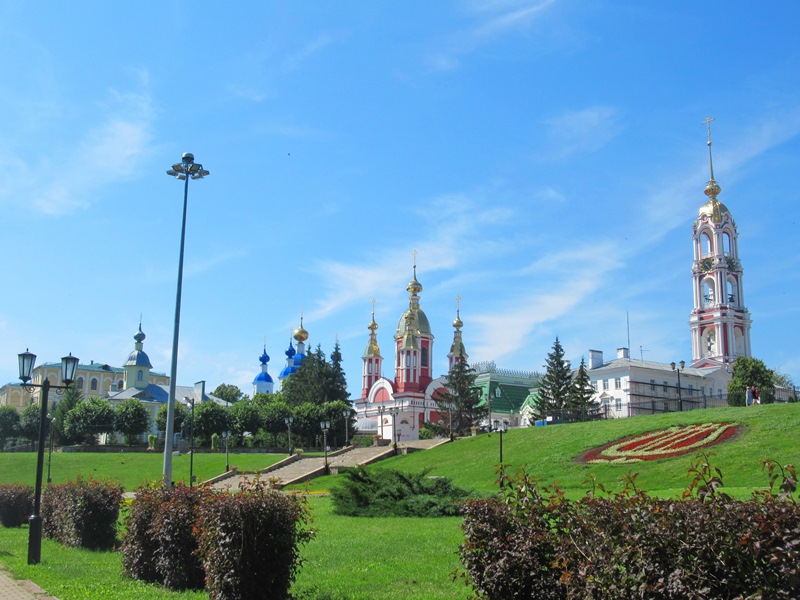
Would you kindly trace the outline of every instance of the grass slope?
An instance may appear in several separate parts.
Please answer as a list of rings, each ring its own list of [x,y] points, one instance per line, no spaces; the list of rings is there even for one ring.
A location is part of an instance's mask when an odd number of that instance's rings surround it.
[[[638,473],[637,485],[653,495],[673,496],[684,490],[689,482],[687,471],[696,454],[625,465],[582,464],[574,460],[584,452],[620,438],[672,426],[708,422],[735,422],[743,425],[743,431],[734,438],[708,450],[713,453],[712,464],[722,470],[726,491],[738,497],[749,497],[753,490],[766,488],[768,481],[759,461],[765,458],[800,467],[800,447],[798,443],[800,428],[800,403],[700,410],[589,423],[569,424],[513,430],[503,435],[503,456],[508,472],[523,468],[544,484],[558,483],[571,497],[578,497],[588,489],[587,479],[593,474],[605,487],[618,489],[620,479],[629,472]],[[434,475],[451,477],[457,486],[489,493],[496,488],[499,453],[499,435],[495,433],[465,439],[430,450],[390,459],[376,464],[374,468],[393,468],[414,472],[427,468]],[[335,475],[312,481],[311,489],[324,489],[336,484]]]

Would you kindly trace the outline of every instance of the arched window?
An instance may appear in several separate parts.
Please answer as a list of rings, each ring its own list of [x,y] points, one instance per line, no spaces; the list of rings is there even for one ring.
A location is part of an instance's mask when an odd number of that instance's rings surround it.
[[[703,232],[701,236],[701,248],[703,256],[709,256],[713,255],[713,246],[712,239],[708,232]]]
[[[421,350],[421,366],[424,367],[428,367],[428,348],[424,346]]]
[[[727,284],[727,302],[730,304],[736,304],[738,299],[737,288],[735,281],[728,279]]]
[[[712,278],[708,278],[703,281],[703,296],[704,306],[714,306],[716,302],[716,294],[714,282]]]
[[[723,251],[725,255],[731,254],[731,237],[729,232],[725,231],[722,235],[723,245]]]
[[[141,382],[142,380],[143,382],[143,370],[139,370],[137,374],[137,381]]]
[[[121,378],[117,383],[117,390],[123,390],[123,381]]]
[[[82,390],[83,390],[84,386],[84,378],[82,377],[78,377],[76,383],[77,389]]]
[[[92,378],[90,382],[90,390],[93,391],[97,391],[98,381],[96,378]]]

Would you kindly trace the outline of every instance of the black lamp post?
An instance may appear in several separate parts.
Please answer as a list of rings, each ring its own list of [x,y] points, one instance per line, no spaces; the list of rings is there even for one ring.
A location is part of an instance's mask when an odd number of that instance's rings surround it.
[[[48,423],[49,450],[48,456],[47,481],[48,485],[52,483],[51,472],[51,464],[53,448],[53,425],[54,417],[48,413],[47,417]]]
[[[345,438],[345,446],[349,446],[349,426],[350,410],[343,410],[342,415],[344,420]]]
[[[384,435],[383,434],[383,426],[384,428],[383,416],[385,412],[385,406],[381,405],[379,406],[378,407],[378,411],[381,431],[380,434],[381,439],[383,439]]]
[[[284,419],[286,426],[287,424],[288,436],[288,445],[289,449],[288,452],[290,456],[293,450],[291,440],[291,426],[294,420],[294,416],[289,416]]]
[[[494,420],[494,428],[499,434],[499,464],[502,471],[503,465],[503,434],[507,432],[509,428],[509,423],[506,419],[502,423],[502,428],[499,426],[501,425],[499,420]],[[501,476],[500,485],[503,488],[503,480]]]
[[[64,385],[51,385],[48,378],[44,376],[42,385],[30,383],[31,375],[37,356],[27,350],[19,355],[19,375],[24,388],[41,388],[39,438],[37,453],[37,461],[33,513],[29,519],[28,565],[39,564],[41,556],[42,519],[40,515],[44,458],[45,439],[47,427],[49,390],[53,388],[57,390],[66,389],[74,379],[79,359],[70,355],[61,359],[61,379]]]
[[[209,174],[209,171],[203,169],[202,165],[194,162],[194,156],[190,153],[183,153],[181,163],[172,164],[172,169],[166,171],[167,174],[185,182],[179,258],[177,289],[170,377],[169,392],[167,404],[167,418],[165,434],[165,442],[163,474],[164,485],[172,488],[172,463],[177,365],[183,269],[187,209],[188,199],[188,187],[189,179],[201,179]]]
[[[223,435],[224,435],[225,444],[226,462],[225,471],[226,473],[230,471],[229,456],[229,441],[231,433],[230,431],[226,431]]]
[[[671,364],[672,369],[677,372],[678,382],[678,388],[679,411],[683,412],[682,395],[680,380],[680,374],[682,370],[684,370],[685,365],[685,361],[680,361],[679,368],[674,361]]]
[[[330,421],[323,421],[319,423],[322,431],[323,431],[324,441],[323,439],[324,451],[324,462],[325,474],[328,475],[329,473],[328,456],[328,447],[327,438],[328,432],[330,428]]]

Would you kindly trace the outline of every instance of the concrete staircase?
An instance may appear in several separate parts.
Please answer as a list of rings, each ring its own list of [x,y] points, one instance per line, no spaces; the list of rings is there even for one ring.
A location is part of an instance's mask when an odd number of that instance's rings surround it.
[[[325,457],[305,457],[301,455],[293,455],[255,474],[230,471],[204,483],[218,489],[228,489],[234,491],[258,478],[262,481],[275,480],[275,485],[279,488],[304,482],[325,474]],[[336,474],[340,468],[366,465],[394,455],[394,448],[390,446],[352,447],[328,453],[328,464],[330,472]],[[428,449],[447,442],[447,439],[402,442],[398,444],[398,453],[404,454],[415,451]]]

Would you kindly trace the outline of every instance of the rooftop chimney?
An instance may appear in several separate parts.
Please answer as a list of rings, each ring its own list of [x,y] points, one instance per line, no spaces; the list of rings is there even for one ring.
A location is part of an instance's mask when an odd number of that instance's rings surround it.
[[[602,367],[603,363],[603,352],[596,350],[589,350],[589,369],[593,369]]]

